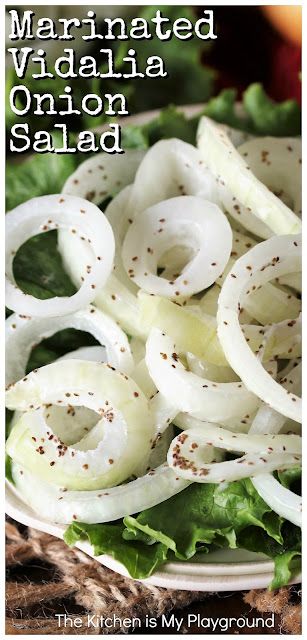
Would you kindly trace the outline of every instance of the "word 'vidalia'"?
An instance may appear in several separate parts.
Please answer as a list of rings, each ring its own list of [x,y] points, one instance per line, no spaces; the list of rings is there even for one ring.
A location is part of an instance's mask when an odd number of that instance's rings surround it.
[[[143,69],[141,70],[138,64],[137,55],[135,49],[129,49],[128,54],[120,59],[117,57],[112,49],[100,49],[99,56],[99,60],[92,56],[84,56],[78,61],[75,50],[71,48],[64,49],[65,55],[58,57],[53,66],[54,74],[48,69],[48,65],[46,57],[46,52],[42,49],[38,49],[35,56],[35,50],[29,47],[23,47],[20,49],[13,47],[7,50],[12,56],[14,67],[18,78],[23,79],[27,73],[29,64],[30,63],[37,68],[37,72],[31,73],[33,79],[37,79],[54,78],[56,75],[64,79],[81,77],[84,78],[111,78],[118,79],[143,78],[146,76],[151,78],[164,77],[168,75],[165,69],[164,62],[160,56],[149,56]]]

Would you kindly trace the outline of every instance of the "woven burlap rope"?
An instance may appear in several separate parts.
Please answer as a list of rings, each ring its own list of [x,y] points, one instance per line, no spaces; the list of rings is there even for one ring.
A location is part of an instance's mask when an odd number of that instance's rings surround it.
[[[11,521],[6,524],[7,541],[6,548],[6,560],[8,575],[6,594],[7,598],[7,634],[70,634],[85,633],[79,629],[67,627],[59,627],[55,612],[66,612],[65,603],[70,602],[70,618],[78,617],[86,621],[88,613],[106,617],[115,614],[119,619],[137,617],[144,621],[147,614],[157,618],[173,610],[185,607],[191,603],[204,599],[213,594],[207,594],[150,587],[121,576],[104,567],[77,549],[69,549],[61,540],[35,530],[22,527]],[[279,615],[281,632],[292,633],[300,633],[300,622],[301,612],[300,605],[291,603],[292,595],[291,589],[285,588],[271,594],[265,590],[251,591],[244,596],[245,602],[260,612],[273,612]],[[35,567],[35,561],[46,564],[47,578],[38,582],[28,577],[20,579],[19,570],[31,565]],[[102,630],[94,627],[88,627],[85,634],[117,633],[126,631],[118,622],[114,627]]]

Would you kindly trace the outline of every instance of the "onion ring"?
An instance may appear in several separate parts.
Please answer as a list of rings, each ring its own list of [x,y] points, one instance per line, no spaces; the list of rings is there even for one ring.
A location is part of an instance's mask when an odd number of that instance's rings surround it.
[[[6,321],[6,384],[14,383],[25,375],[26,367],[32,348],[42,340],[53,335],[58,331],[69,328],[90,332],[106,349],[107,362],[124,373],[130,373],[134,365],[128,340],[125,334],[112,319],[91,305],[87,309],[56,318],[30,318],[23,315],[13,314]]]
[[[75,491],[63,489],[42,481],[38,483],[36,475],[24,467],[14,462],[12,466],[12,472],[15,486],[25,501],[43,518],[48,521],[64,524],[69,524],[75,520],[91,524],[113,521],[139,512],[156,505],[166,500],[186,488],[191,483],[178,477],[178,475],[165,464],[151,471],[142,477],[117,487],[112,487],[105,491]]]
[[[170,139],[168,140],[161,140],[153,145],[147,152],[137,171],[131,192],[128,208],[128,217],[133,218],[150,207],[164,200],[178,196],[187,195],[197,195],[203,197],[212,202],[219,204],[218,192],[215,179],[207,168],[198,150],[193,146],[178,139]]]
[[[166,397],[170,404],[177,408],[177,412],[186,412],[193,416],[202,420],[210,420],[216,422],[233,418],[252,413],[259,405],[259,399],[247,390],[242,383],[215,383],[200,377],[191,372],[185,370],[176,351],[176,346],[169,337],[153,328],[146,344],[146,361],[149,372],[158,390]]]
[[[263,473],[264,470],[269,471],[296,466],[301,459],[301,437],[294,435],[274,435],[264,434],[260,436],[247,434],[232,433],[213,424],[203,422],[201,427],[190,429],[183,432],[172,441],[167,458],[169,466],[177,472],[180,477],[191,481],[205,483],[218,483],[233,481]],[[240,451],[246,454],[232,461],[219,462],[215,449],[227,451]],[[207,458],[211,451],[211,456],[216,458],[217,462],[207,462]]]
[[[142,288],[151,293],[155,293],[171,298],[190,296],[210,286],[223,271],[229,259],[232,241],[232,235],[230,226],[226,218],[219,208],[214,204],[194,196],[182,196],[164,201],[148,209],[136,218],[128,230],[123,244],[122,255],[124,266],[129,276]],[[175,280],[169,281],[156,275],[159,258],[172,246],[181,244],[190,245],[197,253]],[[140,247],[140,238],[143,239]]]
[[[7,453],[17,462],[30,469],[34,469],[37,476],[57,485],[63,485],[71,489],[92,489],[112,486],[126,480],[149,454],[154,432],[147,400],[134,381],[107,364],[73,360],[67,360],[42,367],[11,386],[6,395],[8,408],[24,412],[13,428],[7,441]],[[59,439],[45,420],[46,404],[72,407],[81,405],[95,411],[101,419],[89,433],[71,447]]]
[[[110,274],[112,268],[114,252],[114,239],[112,229],[104,215],[95,205],[77,197],[56,195],[36,197],[17,207],[6,215],[6,297],[8,307],[16,312],[40,317],[61,316],[76,311],[90,303],[95,298],[97,289],[101,288]],[[94,264],[84,271],[82,276],[83,281],[79,290],[70,297],[54,297],[49,299],[41,300],[22,292],[15,282],[13,272],[13,259],[16,252],[21,245],[32,236],[58,228],[70,230],[71,234],[75,235],[79,233],[86,243],[90,244]]]
[[[271,509],[297,526],[302,527],[302,499],[292,491],[281,485],[279,481],[270,474],[265,473],[250,479],[259,494],[265,502],[269,505]],[[265,405],[259,408],[248,434],[257,434],[265,432],[278,433],[282,428],[286,421],[285,417]],[[287,373],[287,375],[281,378],[280,382],[284,388],[296,393],[299,391],[301,384],[301,365],[296,363]]]
[[[207,117],[201,117],[197,135],[197,145],[205,162],[219,181],[222,186],[226,186],[233,196],[249,210],[251,219],[253,215],[267,226],[268,230],[263,229],[263,223],[259,234],[259,225],[257,225],[257,233],[261,238],[263,233],[288,234],[298,234],[301,230],[301,222],[298,217],[255,176],[243,158],[233,145],[223,130]],[[250,142],[245,144],[254,144]]]
[[[259,244],[238,260],[224,282],[219,299],[217,319],[218,327],[218,336],[227,359],[230,365],[243,381],[246,387],[270,406],[291,419],[301,422],[301,401],[295,394],[289,393],[270,377],[252,351],[247,343],[239,322],[238,314],[241,302],[244,306],[244,297],[253,285],[257,287],[284,273],[298,272],[300,268],[300,252],[301,240],[300,236],[275,236]],[[294,325],[296,320],[291,320],[289,324]]]
[[[148,335],[150,328],[154,327],[171,336],[180,352],[191,352],[199,358],[220,366],[230,366],[218,339],[216,318],[202,312],[199,306],[184,307],[167,299],[140,291],[138,297],[140,304],[140,322],[143,327],[143,332]],[[301,317],[296,322],[287,320],[273,325],[271,337],[266,346],[262,361],[266,362],[276,356],[287,359],[298,358],[301,354]],[[242,325],[242,330],[251,348],[256,354],[263,343],[264,334],[269,327],[264,327],[257,325]]]
[[[133,182],[137,170],[145,154],[145,150],[133,149],[129,149],[123,154],[110,155],[105,153],[97,154],[87,159],[79,165],[77,169],[69,176],[64,185],[62,192],[66,194],[81,197],[98,205],[109,196],[113,196],[119,191],[128,185]]]

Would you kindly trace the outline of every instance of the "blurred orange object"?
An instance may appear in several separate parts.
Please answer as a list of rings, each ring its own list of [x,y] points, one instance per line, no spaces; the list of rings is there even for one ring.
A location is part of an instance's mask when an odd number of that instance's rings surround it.
[[[302,40],[302,5],[266,5],[261,7],[263,12],[272,24],[285,39],[297,45],[301,46]]]

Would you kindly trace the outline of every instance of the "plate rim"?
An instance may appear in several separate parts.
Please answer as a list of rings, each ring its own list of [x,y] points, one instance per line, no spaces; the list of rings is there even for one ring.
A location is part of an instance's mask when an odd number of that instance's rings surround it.
[[[162,569],[155,572],[148,578],[136,580],[144,584],[171,589],[197,591],[234,591],[254,588],[255,589],[268,587],[274,575],[274,563],[270,560],[261,560],[257,561],[235,562],[225,563],[221,562],[211,563],[171,562],[164,564]],[[42,520],[35,513],[24,501],[12,483],[6,478],[6,512],[8,516],[25,525],[62,539],[66,526],[52,523]],[[126,577],[132,579],[124,565],[109,555],[94,556],[90,543],[85,540],[74,545],[79,549],[106,567]],[[290,583],[300,583],[300,573]]]

